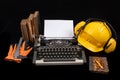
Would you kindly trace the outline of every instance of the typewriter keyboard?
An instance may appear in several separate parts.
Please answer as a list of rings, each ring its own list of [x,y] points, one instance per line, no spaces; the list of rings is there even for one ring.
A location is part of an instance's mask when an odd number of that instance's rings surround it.
[[[45,62],[52,61],[52,62],[55,61],[74,61],[77,57],[78,59],[82,58],[81,50],[82,48],[81,47],[77,45],[72,45],[74,46],[57,46],[59,47],[55,46],[50,47],[52,46],[41,46],[37,48],[37,60],[43,59]]]

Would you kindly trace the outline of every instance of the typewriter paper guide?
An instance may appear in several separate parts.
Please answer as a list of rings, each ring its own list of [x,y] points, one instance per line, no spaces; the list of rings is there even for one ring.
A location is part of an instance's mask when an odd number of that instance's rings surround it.
[[[44,35],[46,39],[72,39],[74,35],[73,28],[73,20],[45,20],[44,23]]]

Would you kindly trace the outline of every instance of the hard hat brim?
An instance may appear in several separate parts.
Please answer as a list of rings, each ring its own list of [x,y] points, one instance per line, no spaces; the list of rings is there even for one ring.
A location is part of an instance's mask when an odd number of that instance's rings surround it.
[[[98,47],[90,43],[83,38],[79,36],[78,36],[77,40],[78,38],[78,43],[80,44],[87,49],[93,52],[99,52],[103,50],[103,47]]]

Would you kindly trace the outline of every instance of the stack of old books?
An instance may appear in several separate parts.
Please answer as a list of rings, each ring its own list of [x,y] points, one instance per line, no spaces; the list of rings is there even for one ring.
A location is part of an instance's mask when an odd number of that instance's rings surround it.
[[[23,39],[26,41],[32,42],[36,41],[34,40],[39,38],[39,28],[40,24],[39,26],[40,21],[39,16],[39,11],[35,11],[34,13],[30,13],[30,14],[27,19],[22,19],[20,23],[21,30]]]

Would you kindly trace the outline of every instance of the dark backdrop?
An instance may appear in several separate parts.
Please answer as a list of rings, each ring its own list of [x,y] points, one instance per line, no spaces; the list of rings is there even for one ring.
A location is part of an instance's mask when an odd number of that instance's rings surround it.
[[[120,5],[118,1],[112,0],[66,0],[2,0],[0,3],[0,62],[1,66],[2,66],[0,70],[4,71],[2,72],[7,72],[3,75],[10,74],[12,73],[10,72],[14,72],[14,74],[16,74],[20,72],[25,73],[20,75],[25,76],[29,73],[30,73],[30,75],[38,75],[35,77],[39,76],[38,78],[55,78],[55,74],[57,78],[55,79],[70,79],[74,78],[77,79],[77,78],[85,80],[85,79],[100,80],[107,80],[105,79],[114,80],[115,77],[112,75],[117,73],[115,72],[119,72],[119,66],[118,68],[120,55],[119,50],[119,41],[120,27],[119,29],[120,23],[120,15],[119,9]],[[51,66],[41,67],[36,67],[31,63],[31,59],[25,60],[23,60],[21,64],[12,63],[6,62],[3,60],[4,58],[7,54],[9,47],[9,45],[18,42],[19,39],[21,35],[20,27],[20,23],[21,19],[26,18],[27,18],[29,14],[35,12],[33,11],[39,10],[40,14],[40,18],[42,27],[40,29],[41,32],[39,33],[43,33],[43,23],[44,19],[70,19],[74,20],[74,25],[78,23],[79,21],[88,19],[89,18],[98,18],[103,19],[109,22],[113,27],[116,30],[118,37],[117,49],[112,53],[107,55],[110,69],[110,71],[109,75],[103,74],[95,74],[88,71],[88,65],[80,66],[55,66],[49,67]]]
[[[41,17],[40,18],[42,19],[41,23],[43,23],[43,20],[47,18],[54,19],[56,18],[61,19],[73,19],[75,24],[80,21],[83,20],[85,20],[92,17],[93,18],[100,18],[106,20],[110,23],[112,24],[112,25],[119,34],[119,3],[117,1],[99,0],[89,0],[91,1],[83,0],[82,1],[76,0],[52,0],[48,1],[44,0],[27,0],[23,1],[19,0],[15,1],[3,0],[0,4],[0,11],[1,9],[0,16],[0,23],[1,33],[4,32],[10,32],[10,35],[14,38],[19,35],[21,34],[19,28],[20,24],[19,24],[21,19],[26,18],[30,15],[29,14],[37,10],[41,11],[40,12]]]

